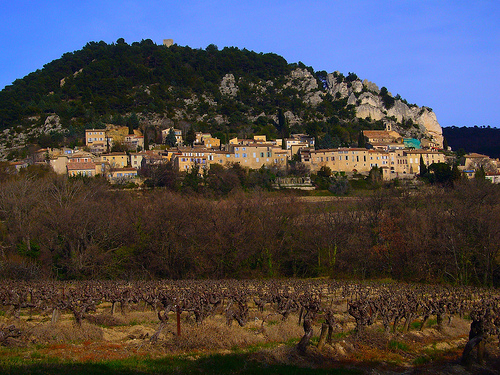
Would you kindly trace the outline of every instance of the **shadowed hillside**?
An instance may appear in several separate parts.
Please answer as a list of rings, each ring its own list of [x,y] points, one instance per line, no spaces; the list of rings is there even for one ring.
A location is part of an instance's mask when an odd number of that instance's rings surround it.
[[[447,141],[449,146],[454,150],[464,149],[467,153],[474,152],[487,155],[493,158],[500,158],[500,129],[488,127],[480,127],[476,126],[472,127],[452,127],[443,127],[443,134]]]

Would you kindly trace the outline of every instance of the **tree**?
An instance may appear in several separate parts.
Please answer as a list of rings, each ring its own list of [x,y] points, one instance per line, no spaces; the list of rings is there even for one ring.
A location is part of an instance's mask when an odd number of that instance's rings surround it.
[[[317,176],[319,177],[323,177],[327,178],[331,176],[332,174],[331,168],[327,166],[322,166],[318,172],[317,171]]]
[[[192,146],[196,139],[196,137],[194,129],[191,125],[186,134],[185,139],[187,145]]]
[[[179,173],[171,161],[171,162],[154,165],[149,164],[145,166],[139,170],[140,175],[146,178],[145,185],[149,187],[165,187],[173,191],[178,190],[179,186]]]
[[[317,143],[317,149],[331,149],[339,147],[340,143],[340,142],[337,137],[333,138],[332,137],[329,133],[326,133]]]
[[[484,167],[481,165],[475,172],[474,178],[477,180],[485,180],[486,174]]]
[[[290,175],[294,176],[303,177],[307,176],[310,172],[308,166],[305,164],[301,162],[297,161],[294,161],[289,163],[289,171]]]
[[[383,179],[383,172],[381,167],[373,166],[369,173],[368,179],[372,184],[377,185],[381,183]]]
[[[390,95],[386,87],[382,87],[380,91],[380,95],[385,108],[388,109],[392,108],[393,107],[395,103],[395,99]]]
[[[282,109],[280,107],[278,110],[278,122],[277,127],[280,134],[283,139],[288,138],[290,135],[289,123],[284,114]]]
[[[139,126],[139,120],[135,112],[133,112],[129,117],[127,120],[127,125],[129,129],[129,134],[134,134],[134,129],[137,129]]]
[[[427,167],[423,159],[423,157],[421,154],[420,163],[420,176],[422,177],[426,175],[427,173]]]
[[[127,145],[121,142],[117,141],[116,141],[111,148],[110,152],[125,152],[129,151],[129,149]]]
[[[166,138],[165,139],[165,144],[170,147],[174,147],[177,143],[177,140],[175,135],[175,131],[171,128],[168,133]]]
[[[366,138],[363,133],[361,130],[358,136],[358,147],[361,148],[366,148]]]
[[[448,150],[449,145],[448,144],[447,139],[443,137],[443,148],[444,150]]]
[[[147,125],[144,125],[144,148],[147,152],[149,149],[149,143],[150,139],[149,130]]]
[[[200,175],[200,167],[197,163],[191,167],[191,169],[186,172],[183,181],[182,185],[183,189],[189,192],[199,192],[203,181],[202,177]]]
[[[349,192],[350,188],[350,186],[349,182],[346,177],[340,177],[332,179],[331,178],[331,183],[328,189],[330,192],[336,195],[345,195]]]
[[[460,181],[462,178],[462,174],[458,168],[459,167],[455,164],[453,164],[452,171],[452,181],[455,182]]]
[[[433,178],[432,178],[431,182],[434,182],[447,185],[452,183],[452,171],[450,165],[446,163],[434,163],[429,166],[429,171],[432,175]]]

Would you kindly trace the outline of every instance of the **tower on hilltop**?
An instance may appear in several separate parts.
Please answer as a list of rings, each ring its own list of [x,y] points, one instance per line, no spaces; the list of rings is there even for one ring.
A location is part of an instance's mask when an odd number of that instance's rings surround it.
[[[167,47],[169,47],[173,45],[173,39],[164,39],[163,41],[163,45]]]

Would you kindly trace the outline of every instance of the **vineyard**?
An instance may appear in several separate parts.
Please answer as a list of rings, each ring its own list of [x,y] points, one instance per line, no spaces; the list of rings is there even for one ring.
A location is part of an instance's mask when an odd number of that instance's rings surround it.
[[[22,370],[32,374],[32,366],[49,361],[77,361],[88,363],[139,356],[158,357],[190,353],[194,361],[204,354],[246,352],[246,358],[255,363],[270,365],[289,365],[317,369],[350,368],[360,372],[365,367],[420,369],[442,364],[484,373],[498,364],[500,332],[500,293],[494,289],[387,283],[357,283],[344,281],[287,279],[256,281],[137,281],[133,282],[99,281],[64,282],[4,281],[0,288],[0,369],[14,373]],[[11,358],[20,355],[27,359],[18,363]]]

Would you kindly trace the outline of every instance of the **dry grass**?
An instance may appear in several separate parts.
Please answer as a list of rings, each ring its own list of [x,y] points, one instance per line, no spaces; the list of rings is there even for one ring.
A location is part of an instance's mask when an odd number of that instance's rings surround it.
[[[304,335],[304,331],[301,325],[298,324],[298,315],[291,315],[287,321],[281,321],[281,317],[276,317],[276,320],[270,320],[264,324],[264,329],[263,334],[268,342],[287,342],[294,339],[300,339]]]
[[[279,314],[262,314],[255,309],[250,309],[250,321],[242,328],[235,322],[229,327],[221,314],[207,318],[198,326],[192,316],[184,312],[181,317],[181,336],[177,338],[175,314],[170,314],[168,323],[156,344],[151,344],[149,339],[159,327],[159,321],[154,311],[141,309],[128,310],[125,315],[118,312],[113,315],[109,314],[110,310],[106,308],[86,317],[81,327],[76,326],[71,314],[62,315],[58,323],[50,323],[46,319],[35,316],[31,321],[21,320],[17,322],[10,318],[0,317],[0,323],[14,324],[27,333],[25,343],[42,344],[43,348],[38,351],[47,357],[62,358],[87,361],[127,358],[136,355],[147,355],[153,357],[162,357],[166,354],[201,353],[228,353],[241,350],[254,353],[253,357],[268,364],[290,364],[299,366],[336,366],[340,363],[353,363],[363,366],[387,366],[396,368],[437,363],[450,363],[458,359],[465,344],[470,322],[459,318],[454,319],[451,325],[444,324],[443,330],[439,331],[433,326],[427,327],[421,332],[415,327],[408,333],[385,334],[379,322],[367,328],[365,334],[357,335],[353,332],[354,324],[348,316],[339,314],[332,345],[326,345],[320,352],[315,346],[321,325],[320,320],[314,324],[315,335],[305,357],[298,354],[294,345],[304,334],[302,326],[298,324],[298,314],[291,314],[287,321],[282,321]],[[498,355],[498,348],[489,348],[493,355]],[[34,346],[25,350],[37,350]]]
[[[125,319],[115,314],[115,315],[108,314],[102,313],[104,314],[93,314],[86,317],[87,322],[88,322],[95,325],[108,327],[112,327],[125,325]]]
[[[103,339],[103,330],[99,327],[84,321],[81,327],[76,326],[73,322],[67,321],[57,323],[47,323],[35,326],[28,330],[31,334],[32,340],[33,342],[46,344],[49,343],[77,343],[87,341],[99,341]]]
[[[230,349],[245,346],[254,345],[263,341],[255,333],[234,326],[230,327],[226,325],[214,324],[208,323],[198,326],[185,326],[180,337],[174,336],[169,340],[166,340],[165,347],[171,350],[189,351],[194,350],[205,350],[209,349],[213,350]]]
[[[276,316],[276,320],[268,320],[263,324],[262,320],[255,316],[242,328],[235,322],[229,327],[221,316],[217,316],[206,318],[201,325],[196,324],[192,319],[183,319],[181,323],[181,337],[176,336],[176,324],[174,319],[171,319],[169,323],[162,333],[159,344],[163,346],[170,351],[214,350],[233,350],[237,348],[243,348],[270,343],[280,343],[292,340],[297,340],[303,335],[303,331],[302,327],[298,325],[298,316],[292,316],[286,321],[281,321],[281,316]]]

